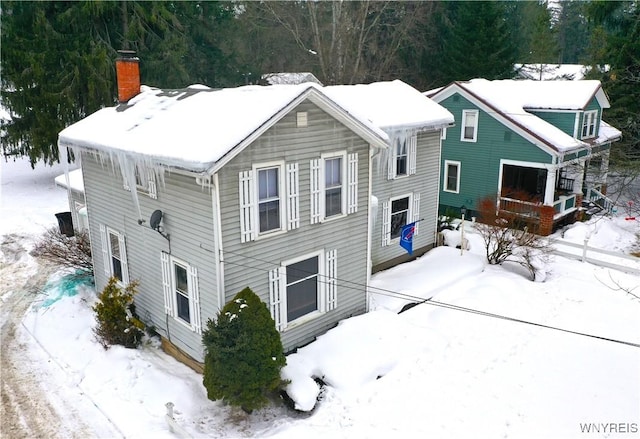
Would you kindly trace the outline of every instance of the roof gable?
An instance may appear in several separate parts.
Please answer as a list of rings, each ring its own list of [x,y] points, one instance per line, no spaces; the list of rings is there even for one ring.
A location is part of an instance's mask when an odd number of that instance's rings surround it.
[[[233,156],[236,149],[242,149],[304,100],[308,98],[321,105],[331,114],[372,144],[385,148],[388,137],[383,131],[366,120],[357,119],[322,93],[320,87],[310,82],[298,85],[250,86],[217,90],[202,86],[193,86],[180,90],[162,90],[146,87],[126,105],[105,108],[66,128],[59,135],[59,147],[83,148],[113,155],[122,154],[157,165],[203,173],[212,172]]]
[[[555,154],[562,153],[589,145],[565,133],[560,129],[536,116],[527,110],[581,111],[588,106],[594,97],[598,100],[599,104],[605,108],[609,105],[599,81],[516,81],[510,80],[490,81],[482,79],[477,79],[466,82],[455,82],[445,87],[425,93],[438,103],[456,94],[460,94],[505,125],[546,151]]]

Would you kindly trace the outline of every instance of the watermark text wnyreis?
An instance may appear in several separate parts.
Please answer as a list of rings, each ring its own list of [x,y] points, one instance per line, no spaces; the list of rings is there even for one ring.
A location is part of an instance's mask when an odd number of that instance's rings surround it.
[[[613,422],[603,423],[580,423],[580,427],[581,433],[598,433],[613,434],[611,433],[620,434],[632,434],[637,433],[640,431],[638,423],[634,422],[631,423],[627,422]]]

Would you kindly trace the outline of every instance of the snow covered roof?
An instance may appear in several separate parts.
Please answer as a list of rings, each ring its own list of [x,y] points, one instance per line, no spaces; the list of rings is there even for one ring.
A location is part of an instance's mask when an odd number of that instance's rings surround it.
[[[312,73],[308,72],[282,72],[280,73],[272,73],[264,74],[260,77],[270,85],[283,84],[301,84],[305,82],[311,82],[322,86],[322,83]]]
[[[81,168],[68,172],[69,180],[69,185],[63,173],[55,178],[55,183],[57,186],[79,192],[84,192],[84,184],[83,179],[82,170]]]
[[[314,83],[293,85],[249,86],[216,90],[200,85],[178,90],[163,90],[142,86],[141,93],[125,104],[102,109],[59,132],[59,147],[81,148],[105,153],[114,156],[123,155],[148,164],[183,169],[199,173],[214,172],[301,102],[308,99],[339,120],[370,143],[383,148],[388,146],[389,136],[382,128],[453,123],[453,117],[448,111],[426,98],[421,93],[400,81],[360,86],[322,87]]]
[[[565,81],[501,80],[474,79],[466,82],[455,82],[444,88],[424,93],[438,102],[458,92],[471,99],[486,111],[503,121],[538,145],[559,152],[586,147],[586,143],[567,134],[560,129],[531,113],[530,110],[584,111],[594,96],[603,108],[609,108],[609,102],[599,80]]]
[[[599,135],[595,143],[599,144],[602,143],[619,140],[622,136],[622,132],[609,124],[602,120],[601,120],[599,128]]]
[[[333,100],[361,115],[388,132],[401,128],[429,129],[434,128],[442,128],[454,123],[454,116],[446,109],[430,99],[424,99],[421,93],[416,93],[416,89],[399,80],[387,82],[380,82],[368,84],[327,86],[323,89]]]
[[[125,104],[102,109],[59,132],[59,147],[83,148],[117,155],[122,154],[154,164],[200,172],[211,171],[213,167],[235,148],[247,145],[303,100],[307,98],[333,114],[343,116],[343,122],[350,123],[352,128],[371,143],[384,147],[388,139],[387,134],[364,119],[356,119],[325,96],[321,87],[311,83],[296,85],[248,86],[215,90],[198,84],[181,90],[164,90],[142,86],[141,93]]]

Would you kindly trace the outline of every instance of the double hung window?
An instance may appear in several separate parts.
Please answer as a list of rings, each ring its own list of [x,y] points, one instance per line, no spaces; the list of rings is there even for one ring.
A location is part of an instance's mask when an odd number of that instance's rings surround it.
[[[405,133],[405,136],[398,136],[393,142],[393,146],[389,154],[388,173],[388,179],[394,179],[414,174],[416,173],[417,138],[416,134]]]
[[[322,154],[321,159],[314,159],[310,161],[310,202],[311,224],[319,223],[327,219],[331,219],[357,212],[358,194],[358,153],[347,154],[345,151]]]
[[[298,163],[293,163],[273,162],[256,165],[250,170],[239,172],[239,194],[241,242],[247,242],[283,230],[291,230],[299,227],[299,210]]]
[[[124,235],[104,225],[100,224],[100,231],[104,270],[106,278],[112,277],[116,278],[119,283],[127,285],[129,282],[127,256]]]
[[[201,318],[200,313],[197,268],[166,253],[161,252],[162,278],[164,294],[165,312],[177,321],[186,326],[194,332],[201,333]]]
[[[392,241],[400,237],[403,226],[419,220],[420,193],[414,193],[392,198],[382,203],[382,217],[383,221],[382,226],[382,246],[388,246]],[[418,235],[418,223],[416,227],[414,234]]]
[[[460,162],[454,161],[450,161],[446,160],[444,167],[444,186],[443,190],[446,192],[459,193],[460,177]]]
[[[583,122],[581,136],[582,139],[595,137],[596,133],[596,126],[598,110],[593,110],[584,112],[583,118]]]
[[[269,287],[271,312],[277,328],[281,331],[293,324],[299,324],[336,308],[337,304],[337,250],[319,251],[294,259],[282,262],[280,266],[271,270],[269,274]]]
[[[461,141],[470,142],[477,142],[478,120],[478,110],[463,110],[462,115]]]
[[[134,177],[136,190],[141,193],[148,195],[150,198],[157,199],[156,179],[154,174],[150,169],[135,164],[133,176]],[[124,187],[126,190],[130,190],[130,184],[125,177],[124,182]]]
[[[258,169],[258,203],[259,225],[259,233],[263,233],[281,229],[281,210],[280,185],[280,167],[269,167],[271,168]]]
[[[329,157],[324,160],[325,179],[324,180],[324,209],[324,217],[326,218],[344,213],[343,199],[344,200],[343,156],[337,156],[335,157]]]

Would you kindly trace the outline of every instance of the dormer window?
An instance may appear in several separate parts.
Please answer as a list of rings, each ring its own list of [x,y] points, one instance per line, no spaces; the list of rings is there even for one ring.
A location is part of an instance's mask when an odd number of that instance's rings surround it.
[[[584,112],[583,118],[583,122],[581,136],[582,139],[595,137],[596,133],[596,127],[598,112],[597,110],[588,111]]]

